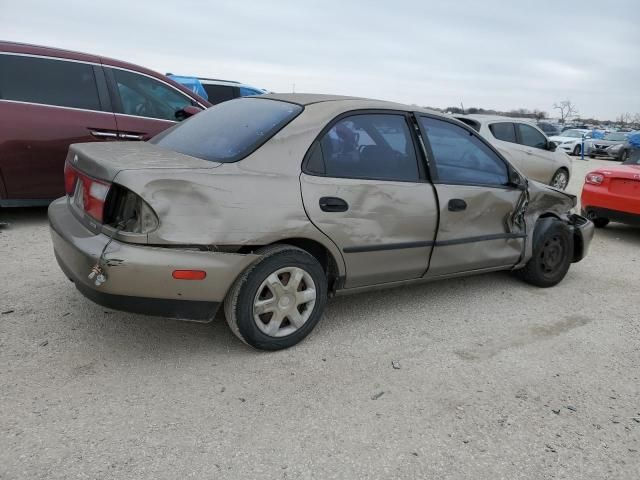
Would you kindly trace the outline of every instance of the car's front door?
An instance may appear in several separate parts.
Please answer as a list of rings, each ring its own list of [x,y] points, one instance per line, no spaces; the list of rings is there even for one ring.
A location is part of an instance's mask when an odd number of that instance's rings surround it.
[[[346,262],[346,288],[419,278],[427,269],[437,225],[437,203],[432,185],[425,181],[424,171],[420,164],[406,114],[396,113],[356,112],[334,120],[310,150],[300,179],[304,206],[311,221],[338,246]]]
[[[114,101],[114,108],[120,139],[125,140],[147,140],[164,130],[174,125],[181,119],[180,114],[181,110],[188,106],[197,105],[194,100],[172,86],[148,75],[120,68],[105,66],[105,70]]]
[[[452,122],[430,116],[418,115],[418,122],[426,145],[430,171],[438,197],[440,216],[438,232],[427,276],[431,277],[496,268],[507,268],[517,263],[523,251],[524,233],[515,222],[524,191],[510,185],[508,165],[490,146],[473,131]]]

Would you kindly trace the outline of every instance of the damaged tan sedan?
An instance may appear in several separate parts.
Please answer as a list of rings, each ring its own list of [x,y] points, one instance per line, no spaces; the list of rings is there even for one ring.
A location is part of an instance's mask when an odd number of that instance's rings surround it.
[[[474,130],[453,118],[404,105],[356,98],[298,94],[273,94],[224,102],[164,132],[147,143],[112,142],[72,145],[65,168],[66,196],[50,205],[49,216],[55,253],[61,268],[85,296],[106,307],[175,318],[210,321],[222,304],[230,327],[241,340],[256,348],[274,350],[292,346],[308,335],[318,322],[330,295],[507,269],[531,284],[546,288],[561,282],[571,264],[584,258],[593,235],[593,223],[573,213],[576,197],[526,179]]]

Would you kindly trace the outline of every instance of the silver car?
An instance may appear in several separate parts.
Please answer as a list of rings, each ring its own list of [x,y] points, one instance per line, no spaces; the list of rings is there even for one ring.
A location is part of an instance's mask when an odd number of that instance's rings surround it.
[[[230,328],[242,340],[255,348],[274,350],[288,347],[302,340],[320,320],[328,296],[499,270],[513,271],[526,281],[543,288],[558,284],[572,263],[584,258],[593,234],[593,223],[573,213],[576,197],[522,177],[498,151],[472,128],[450,117],[401,104],[344,97],[299,94],[271,95],[227,101],[195,116],[144,143],[75,144],[70,148],[65,169],[66,196],[50,204],[49,215],[54,251],[61,268],[83,295],[107,307],[169,317],[211,321],[222,304]]]
[[[554,142],[549,140],[539,128],[525,121],[512,118],[487,115],[467,115],[455,117],[471,126],[479,132],[491,143],[523,174],[530,178],[555,187],[564,190],[568,184],[572,171],[572,159]]]

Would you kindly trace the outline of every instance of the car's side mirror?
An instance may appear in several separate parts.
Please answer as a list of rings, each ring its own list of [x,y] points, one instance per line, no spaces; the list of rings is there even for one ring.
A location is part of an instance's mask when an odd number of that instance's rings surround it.
[[[522,176],[513,168],[510,167],[508,171],[509,178],[508,185],[509,186],[520,190],[524,190],[526,186],[526,182]]]
[[[556,150],[557,146],[557,144],[556,143],[552,141],[548,141],[547,146],[547,150],[552,151],[552,152]]]
[[[178,121],[181,121],[194,115],[202,111],[202,109],[198,107],[190,105],[189,105],[175,112],[175,116]]]

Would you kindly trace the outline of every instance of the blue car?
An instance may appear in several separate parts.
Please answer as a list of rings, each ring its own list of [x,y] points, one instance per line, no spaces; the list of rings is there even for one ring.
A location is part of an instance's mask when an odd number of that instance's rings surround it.
[[[240,83],[241,82],[216,79],[181,76],[170,74],[166,74],[173,80],[185,86],[207,100],[213,105],[229,100],[240,97],[259,95],[269,93],[267,90]]]

